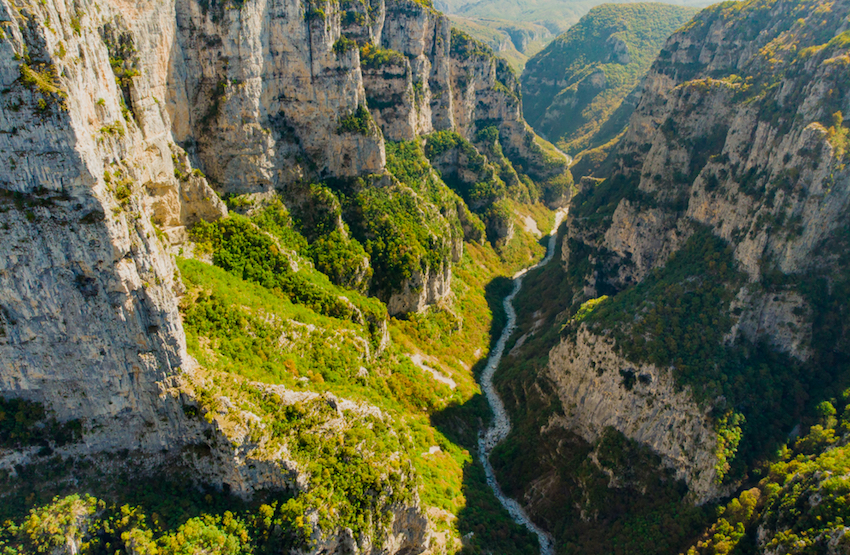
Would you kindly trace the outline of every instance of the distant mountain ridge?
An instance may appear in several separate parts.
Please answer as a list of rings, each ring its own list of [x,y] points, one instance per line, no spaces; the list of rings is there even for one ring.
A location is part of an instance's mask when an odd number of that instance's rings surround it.
[[[696,12],[693,8],[657,3],[636,3],[632,4],[605,4],[595,7],[574,26],[557,38],[528,62],[522,76],[525,117],[532,126],[555,142],[564,150],[573,155],[608,142],[623,131],[639,97],[637,88],[667,37],[693,17]]]
[[[517,0],[483,0],[476,2],[469,2],[462,0],[440,0],[435,3],[435,7],[449,15],[454,26],[463,30],[485,43],[510,62],[515,69],[521,71],[528,59],[539,51],[554,37],[566,31],[580,20],[588,11],[603,3],[598,0],[528,0],[521,2]],[[527,32],[527,24],[532,24],[537,28],[547,29],[549,35],[534,39],[527,45],[517,44],[517,36]],[[673,0],[664,3],[681,6],[702,7],[708,6],[711,2],[703,0]]]

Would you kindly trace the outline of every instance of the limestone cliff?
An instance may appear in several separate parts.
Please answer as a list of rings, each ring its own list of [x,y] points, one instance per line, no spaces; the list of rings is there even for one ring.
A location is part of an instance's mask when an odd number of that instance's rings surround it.
[[[664,464],[676,469],[677,477],[687,482],[696,499],[703,499],[715,491],[715,439],[712,424],[706,414],[694,401],[689,391],[679,389],[668,371],[646,364],[636,365],[616,353],[610,340],[581,329],[575,338],[566,339],[549,353],[549,373],[565,412],[550,419],[548,426],[560,426],[576,432],[589,442],[593,443],[608,426],[613,427],[629,438],[649,447],[661,456]]]
[[[843,311],[844,300],[834,296],[843,286],[846,267],[843,255],[850,186],[845,154],[847,130],[840,114],[848,109],[846,19],[833,15],[849,13],[847,2],[830,2],[821,7],[776,1],[727,4],[706,10],[668,40],[646,78],[641,100],[614,155],[615,170],[604,182],[584,180],[572,208],[562,255],[565,270],[582,276],[575,285],[575,300],[612,295],[640,284],[635,291],[649,292],[666,274],[672,255],[687,245],[706,244],[697,231],[705,228],[728,245],[732,265],[741,275],[711,278],[685,272],[677,278],[686,291],[702,279],[717,279],[726,289],[716,299],[722,310],[712,327],[724,338],[715,348],[745,349],[750,361],[759,348],[740,346],[764,344],[790,357],[785,365],[825,369],[821,379],[829,380],[832,352],[845,352],[845,328],[832,328],[828,344],[820,339],[824,323]],[[582,355],[621,330],[634,328],[644,339],[620,337],[622,350],[636,356],[634,342],[651,341],[653,332],[645,322],[658,303],[676,303],[676,290],[666,290],[667,297],[648,298],[627,321],[612,324],[610,312],[592,325],[593,334],[582,333],[552,351],[548,371],[558,385],[562,404],[584,416],[567,424],[587,437],[592,428],[610,423],[628,437],[650,445],[687,479],[692,491],[703,500],[719,493],[718,482],[697,477],[713,473],[710,459],[718,440],[708,423],[689,435],[704,438],[677,461],[668,446],[674,445],[682,423],[671,427],[658,422],[658,403],[665,405],[676,395],[653,392],[656,405],[639,407],[646,395],[639,383],[630,392],[603,384],[585,367],[586,378],[603,386],[593,395],[623,395],[623,403],[635,407],[628,418],[613,418],[575,383],[577,368],[571,358],[588,363],[595,357]],[[715,376],[735,375],[727,358],[702,379],[694,396],[703,400],[700,411],[685,401],[672,403],[676,419],[704,421],[709,413],[727,410],[730,405],[756,419],[746,408],[754,402],[744,391],[754,377],[740,377],[737,395],[713,381]],[[654,366],[652,372],[682,381],[690,364],[686,357],[670,359],[670,369]],[[783,387],[793,390],[817,371],[809,368]],[[802,410],[800,404],[782,407],[785,434],[791,429],[786,413]],[[610,306],[631,306],[621,292]],[[655,346],[640,355],[664,359]],[[621,370],[642,360],[615,362]],[[759,431],[744,427],[745,434]]]
[[[175,268],[157,226],[176,238],[199,219],[214,219],[227,212],[204,178],[193,174],[189,166],[181,179],[176,176],[182,152],[172,140],[170,118],[153,94],[164,96],[164,83],[146,79],[144,97],[138,91],[132,110],[124,108],[124,99],[110,64],[110,51],[100,36],[100,23],[116,15],[107,5],[98,19],[61,2],[18,6],[5,1],[0,8],[6,24],[0,49],[3,96],[1,151],[6,159],[1,175],[3,200],[0,290],[2,309],[2,393],[47,403],[62,418],[84,418],[92,432],[86,435],[90,447],[161,449],[181,444],[189,434],[182,425],[178,405],[163,394],[174,377],[190,364],[175,299]],[[155,26],[157,16],[146,22]]]
[[[231,2],[12,2],[0,3],[1,153],[6,161],[0,173],[0,394],[44,404],[61,421],[76,419],[82,423],[82,442],[62,449],[67,456],[130,450],[156,465],[164,459],[150,453],[196,453],[193,444],[215,448],[192,464],[200,479],[246,496],[263,487],[307,491],[291,479],[286,456],[252,457],[239,430],[220,426],[216,418],[199,419],[193,409],[201,396],[177,306],[183,287],[172,256],[188,246],[186,229],[200,221],[213,221],[229,213],[218,195],[279,191],[294,194],[304,181],[377,176],[370,185],[405,189],[386,174],[386,152],[381,127],[395,138],[411,138],[438,128],[473,133],[479,120],[495,123],[504,134],[506,147],[533,174],[545,179],[564,171],[564,161],[548,159],[521,118],[516,81],[492,55],[451,54],[451,38],[445,18],[413,2],[374,5],[361,31],[366,40],[404,51],[410,74],[427,77],[423,90],[442,87],[443,95],[425,94],[409,131],[392,134],[405,118],[376,110],[376,121],[369,115],[359,48],[347,46],[342,34],[344,26],[357,38],[344,6],[271,1]],[[468,210],[455,196],[444,214],[410,189],[404,193],[419,199],[418,217],[430,219],[444,259],[416,273],[387,299],[392,312],[408,312],[437,302],[450,292],[451,263],[459,258]],[[412,472],[399,461],[381,479],[398,480],[393,495],[373,509],[393,516],[383,529],[384,546],[370,546],[370,534],[355,539],[360,552],[420,552],[428,542],[427,524],[418,509]],[[317,549],[347,541],[333,529],[322,529]],[[35,452],[3,452],[2,466],[8,470]],[[416,21],[424,22],[421,35],[413,28]]]

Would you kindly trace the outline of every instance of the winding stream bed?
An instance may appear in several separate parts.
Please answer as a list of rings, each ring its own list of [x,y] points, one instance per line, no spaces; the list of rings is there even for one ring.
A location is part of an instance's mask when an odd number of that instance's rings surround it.
[[[538,537],[541,555],[554,555],[553,541],[545,532],[533,523],[518,502],[503,493],[497,481],[489,459],[492,451],[508,434],[511,428],[509,419],[501,399],[497,393],[493,384],[493,376],[501,360],[506,344],[516,327],[516,312],[513,306],[513,300],[521,289],[524,275],[530,270],[544,266],[552,259],[556,243],[558,228],[566,215],[566,208],[555,213],[555,224],[549,236],[546,255],[540,262],[513,275],[514,286],[511,292],[504,300],[504,306],[507,318],[506,324],[495,346],[490,353],[486,366],[480,378],[480,384],[494,415],[492,424],[488,429],[479,435],[479,453],[481,462],[485,470],[487,482],[500,502],[512,517],[514,521],[528,529]]]

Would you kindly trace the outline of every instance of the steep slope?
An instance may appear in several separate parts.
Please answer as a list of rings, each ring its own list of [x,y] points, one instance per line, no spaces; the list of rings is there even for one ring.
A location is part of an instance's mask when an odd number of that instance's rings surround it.
[[[715,553],[799,553],[814,552],[835,555],[846,552],[850,546],[850,529],[845,525],[848,514],[844,501],[850,489],[850,449],[848,445],[848,410],[845,404],[848,394],[846,390],[839,397],[820,403],[816,408],[819,417],[806,434],[784,449],[776,461],[764,468],[763,476],[753,488],[746,489],[719,511],[720,516],[688,550],[688,555]]]
[[[524,99],[524,115],[534,128],[557,143],[566,152],[573,155],[608,142],[624,130],[640,96],[639,84],[668,37],[697,13],[693,8],[653,3],[607,4],[593,8],[575,25],[557,38],[528,62],[522,76]]]
[[[492,319],[482,281],[508,273],[543,250],[520,224],[534,214],[543,228],[548,211],[538,200],[561,205],[571,184],[565,160],[522,121],[517,79],[485,46],[450,31],[447,18],[414,1],[344,5],[282,1],[141,3],[106,0],[87,2],[2,2],[0,148],[8,162],[0,172],[0,266],[0,464],[4,515],[17,516],[55,493],[92,491],[114,503],[143,498],[156,527],[132,526],[120,540],[128,553],[155,529],[162,549],[185,524],[201,546],[207,531],[235,550],[357,549],[362,553],[423,552],[434,538],[435,550],[453,550],[468,523],[454,524],[469,487],[487,504],[487,496],[462,481],[471,458],[463,448],[445,441],[445,455],[423,459],[440,436],[427,415],[474,396],[471,368],[488,345],[487,329]],[[439,176],[426,158],[420,137],[442,131],[453,135],[499,189],[473,210]],[[432,376],[410,357],[427,354],[461,386],[424,388]],[[437,325],[469,351],[458,355],[448,345],[430,346],[419,329]],[[421,489],[418,475],[449,468],[450,485]],[[392,314],[416,319],[391,343]],[[495,511],[487,511],[521,546],[529,541]],[[378,100],[397,85],[403,93],[392,112]],[[184,519],[186,507],[202,507],[208,494],[222,503]],[[102,549],[71,534],[66,549]],[[64,518],[81,518],[87,509],[69,500]],[[232,525],[231,507],[248,530]],[[466,162],[444,161],[462,174]],[[172,493],[169,479],[185,483]]]
[[[706,10],[668,40],[646,77],[643,95],[612,158],[614,170],[606,179],[583,179],[572,202],[561,254],[562,267],[529,277],[514,360],[497,380],[519,426],[494,462],[509,493],[524,498],[531,512],[561,540],[564,552],[677,552],[687,550],[691,536],[713,519],[710,503],[750,482],[760,461],[770,458],[795,429],[809,425],[817,402],[835,397],[847,377],[847,215],[850,187],[846,158],[847,129],[842,116],[850,106],[847,73],[848,2],[791,2],[763,0],[721,4]],[[787,516],[749,527],[754,552],[785,552]],[[838,545],[842,532],[836,528],[815,545]],[[807,470],[788,468],[788,480],[808,481]],[[533,302],[544,295],[551,300],[545,308]],[[829,509],[823,522],[842,514]]]

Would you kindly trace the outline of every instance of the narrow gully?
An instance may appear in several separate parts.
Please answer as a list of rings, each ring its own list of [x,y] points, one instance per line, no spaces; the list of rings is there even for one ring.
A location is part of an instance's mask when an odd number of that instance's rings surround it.
[[[513,277],[514,286],[511,292],[503,301],[507,319],[506,324],[494,348],[490,353],[486,366],[480,378],[480,384],[493,413],[493,421],[488,429],[479,434],[479,457],[484,468],[488,485],[515,522],[525,527],[538,537],[541,555],[554,555],[554,543],[549,535],[533,523],[519,503],[502,492],[489,459],[492,451],[510,432],[510,422],[503,403],[493,384],[493,376],[500,362],[507,342],[515,330],[516,324],[516,313],[512,301],[521,289],[524,276],[528,271],[544,266],[550,262],[553,257],[557,238],[557,230],[568,212],[565,208],[556,212],[554,226],[549,235],[546,256],[535,265],[517,272]]]

